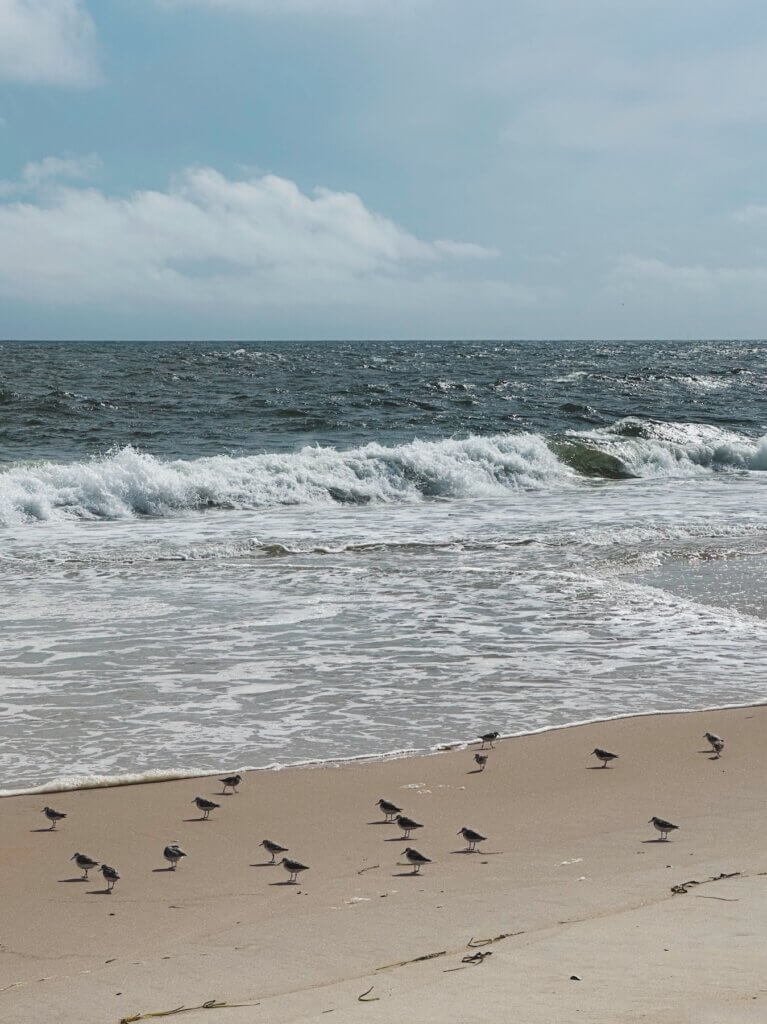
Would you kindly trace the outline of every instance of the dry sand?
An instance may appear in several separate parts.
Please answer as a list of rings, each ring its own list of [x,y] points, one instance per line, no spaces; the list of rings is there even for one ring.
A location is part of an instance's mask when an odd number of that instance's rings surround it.
[[[767,1022],[767,817],[765,810],[767,707],[628,719],[502,741],[492,753],[487,771],[475,774],[471,751],[397,760],[250,773],[239,795],[218,798],[215,778],[1,800],[0,805],[0,1021],[16,1024],[116,1024],[122,1018],[215,1000],[259,1006],[197,1010],[166,1019],[210,1024],[252,1022],[486,1022],[618,1024],[625,1021],[709,1024]],[[382,825],[374,802],[383,795],[425,825],[410,843],[435,861],[418,876],[407,875],[397,826]],[[265,836],[282,843],[311,869],[294,887],[257,845]],[[99,874],[84,884],[69,859],[76,849],[117,867],[123,878],[109,897]],[[468,941],[510,935],[480,949],[493,954],[479,965],[462,965]],[[163,870],[162,847],[175,839],[190,854],[175,873]],[[465,824],[489,836],[478,854],[467,855],[456,832]],[[682,825],[668,843],[659,842],[647,819],[656,814]],[[721,760],[711,760],[701,737],[706,729],[722,734],[728,742]],[[46,802],[69,815],[56,832],[45,832],[40,809]],[[206,824],[190,801],[197,792],[222,804]],[[597,745],[621,754],[613,767],[602,771],[588,754]],[[673,884],[734,872],[741,875],[671,894]],[[432,953],[443,954],[420,963],[386,967]],[[357,1001],[372,985],[371,1003]]]

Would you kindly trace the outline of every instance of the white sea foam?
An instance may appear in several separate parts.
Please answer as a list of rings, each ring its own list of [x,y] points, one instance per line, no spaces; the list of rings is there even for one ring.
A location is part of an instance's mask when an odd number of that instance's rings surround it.
[[[716,470],[767,471],[767,438],[756,440],[711,426],[698,424],[657,424],[625,419],[609,428],[568,434],[570,447],[556,455],[543,435],[524,433],[425,442],[417,441],[389,448],[376,443],[345,451],[311,446],[292,453],[237,457],[224,455],[188,460],[162,460],[129,447],[86,462],[17,464],[0,474],[0,526],[52,519],[118,519],[139,516],[166,516],[207,508],[260,508],[284,505],[358,504],[497,497],[519,490],[571,486],[581,479],[580,473],[650,477],[698,475]],[[617,460],[605,469],[599,455]]]

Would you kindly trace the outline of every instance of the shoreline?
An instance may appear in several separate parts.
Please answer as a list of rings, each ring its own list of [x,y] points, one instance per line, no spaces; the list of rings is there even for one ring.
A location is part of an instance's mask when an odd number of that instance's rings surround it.
[[[124,1017],[185,1006],[190,1023],[284,1024],[358,1023],[363,1015],[378,1024],[408,1016],[422,1024],[503,1020],[514,1005],[526,1024],[620,1024],[663,1019],[668,1024],[756,1024],[767,1016],[762,954],[767,935],[767,827],[762,804],[767,772],[767,705],[750,705],[712,711],[637,715],[499,740],[481,774],[466,747],[420,756],[249,773],[238,796],[221,797],[214,777],[64,792],[54,806],[68,815],[56,831],[47,831],[36,794],[1,802],[0,895],[5,910],[0,949],[0,1019],[19,1024],[117,1024]],[[399,829],[382,823],[374,802],[383,795],[424,825],[411,843],[432,861],[417,875],[410,874]],[[75,848],[116,867],[122,878],[107,899],[100,874],[83,883],[69,860]],[[257,845],[266,837],[284,844],[310,870],[293,886]],[[177,840],[189,855],[176,872],[167,873],[162,845]],[[490,838],[470,857],[457,830],[466,824]],[[205,825],[189,802],[198,793],[220,804]],[[655,814],[682,826],[662,843],[647,819]],[[722,734],[727,746],[718,761],[700,738],[708,729]],[[589,752],[599,745],[621,755],[611,768],[601,769]],[[462,962],[479,951],[492,953],[482,966]],[[230,1005],[219,1013],[201,1006],[212,998]],[[358,997],[371,988],[374,1001],[361,1010]]]
[[[375,763],[433,756],[450,751],[470,749],[479,739],[474,738],[440,742],[431,748],[411,748],[390,751],[379,754],[363,754],[346,757],[333,757],[272,764],[260,766],[244,765],[213,770],[183,769],[159,769],[144,773],[126,773],[122,775],[102,776],[95,772],[91,775],[59,777],[36,786],[13,789],[0,789],[0,800],[16,797],[118,788],[195,779],[215,778],[228,773],[270,773],[291,770],[370,763]],[[498,741],[546,734],[593,725],[659,716],[675,715],[713,714],[722,711],[767,707],[767,698],[763,701],[713,705],[700,708],[667,709],[627,712],[605,718],[601,717],[545,726],[535,729],[499,734]]]

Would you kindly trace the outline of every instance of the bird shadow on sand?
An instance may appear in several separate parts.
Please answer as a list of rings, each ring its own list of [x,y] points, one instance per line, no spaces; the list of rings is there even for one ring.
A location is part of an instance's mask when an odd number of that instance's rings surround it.
[[[287,880],[285,881],[276,882],[268,883],[272,886],[294,886],[300,883],[296,881]]]
[[[62,879],[58,880],[60,884],[63,883],[78,883],[89,882],[90,880],[80,876],[80,877]]]
[[[395,837],[391,837],[384,840],[386,842],[407,842],[411,841],[412,837],[400,836]]]
[[[586,766],[586,770],[594,771],[598,771],[611,770],[610,766],[603,766]]]
[[[43,828],[38,828],[28,830],[32,833],[46,833],[44,834],[51,833],[58,831],[49,827],[45,827]]]
[[[201,817],[196,817],[198,818],[182,819],[183,823],[198,822],[209,821],[209,818]]]
[[[228,797],[235,795],[238,795],[228,792],[220,791],[216,791],[213,795]]]
[[[253,863],[249,865],[252,867],[274,867],[278,866],[278,861],[268,861],[267,862],[263,862]]]
[[[175,873],[175,869],[171,867],[167,867],[165,868],[160,868],[152,869],[152,873]]]
[[[467,771],[466,774],[482,774],[484,771],[484,769],[480,769],[478,768],[476,769]]]
[[[665,844],[673,841],[670,840],[658,838],[658,839],[647,840],[641,841],[643,845],[644,844]]]
[[[101,890],[90,890],[85,894],[92,895],[112,895],[112,890],[108,889],[103,889]]]
[[[421,878],[420,874],[412,871],[405,871],[407,872],[393,873],[392,877]]]
[[[373,826],[376,825],[391,825],[396,826],[396,822],[384,820],[378,820],[374,821],[371,821],[366,824]]]

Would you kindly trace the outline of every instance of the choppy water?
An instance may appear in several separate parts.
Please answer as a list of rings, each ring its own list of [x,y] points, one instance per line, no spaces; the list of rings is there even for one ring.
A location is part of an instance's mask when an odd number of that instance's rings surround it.
[[[709,706],[763,699],[767,634],[762,568],[767,550],[767,345],[737,342],[689,344],[293,344],[232,346],[211,345],[1,345],[0,352],[0,789],[37,784],[55,777],[241,766],[427,747],[492,727],[516,731],[636,711]]]

